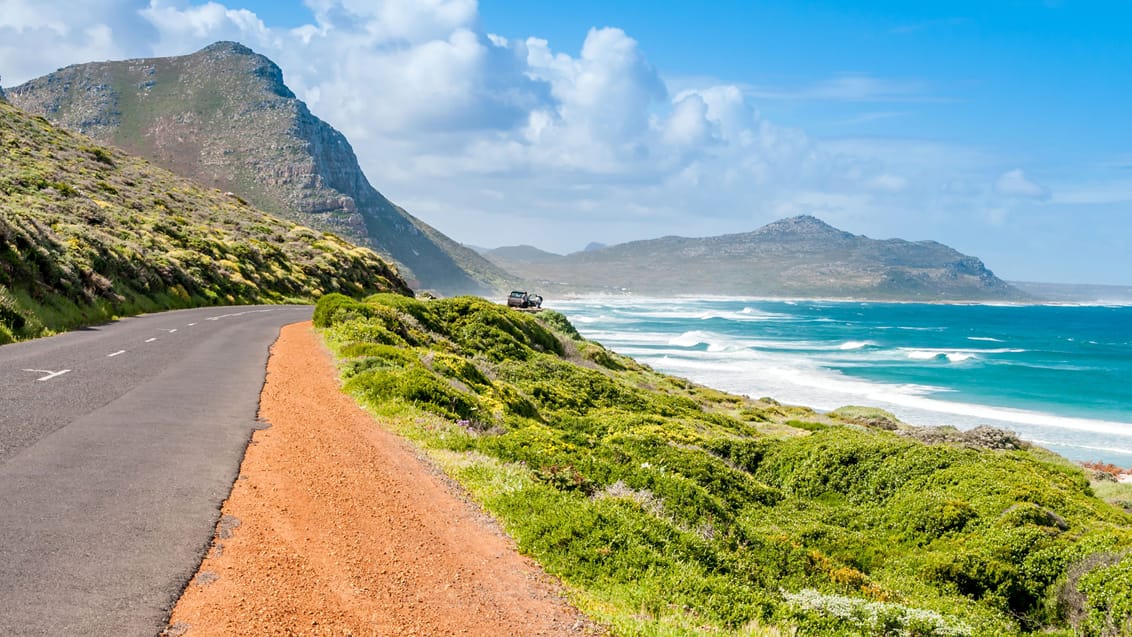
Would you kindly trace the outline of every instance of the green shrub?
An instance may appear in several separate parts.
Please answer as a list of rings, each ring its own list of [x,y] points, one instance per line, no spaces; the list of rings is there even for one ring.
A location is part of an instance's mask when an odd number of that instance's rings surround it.
[[[580,341],[583,340],[580,334],[573,325],[569,321],[566,316],[558,312],[550,310],[543,310],[536,315],[537,319],[551,329],[564,335],[571,339]]]
[[[626,635],[741,634],[771,623],[807,635],[1004,635],[1064,631],[1076,626],[1083,634],[1114,635],[1127,628],[1130,574],[1114,560],[1076,567],[1094,556],[1132,549],[1130,517],[1092,496],[1082,471],[1036,449],[980,449],[958,442],[924,443],[871,411],[847,408],[830,417],[764,400],[749,401],[658,374],[612,355],[608,366],[589,353],[606,350],[583,340],[571,343],[569,356],[599,363],[579,365],[570,361],[556,334],[567,333],[552,315],[537,317],[468,297],[426,301],[381,294],[359,302],[328,295],[315,314],[346,358],[347,387],[372,406],[409,405],[457,424],[403,425],[429,449],[467,455],[455,476],[474,476],[468,487],[526,551],[577,591],[584,608]],[[399,339],[397,346],[375,342],[389,335]]]

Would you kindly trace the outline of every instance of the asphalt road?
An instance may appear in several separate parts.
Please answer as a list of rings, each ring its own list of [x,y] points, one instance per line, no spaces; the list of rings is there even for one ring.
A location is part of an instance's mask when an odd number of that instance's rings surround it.
[[[282,325],[311,318],[310,306],[259,306],[184,310],[132,318],[43,339],[0,347],[0,636],[153,636],[161,631],[174,603],[208,548],[223,500],[227,497],[252,431],[263,426],[256,418],[268,351]]]

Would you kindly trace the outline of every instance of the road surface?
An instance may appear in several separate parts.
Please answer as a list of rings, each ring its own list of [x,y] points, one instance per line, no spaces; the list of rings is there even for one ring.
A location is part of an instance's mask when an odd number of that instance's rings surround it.
[[[132,318],[39,340],[0,346],[0,636],[44,635],[152,636],[160,632],[172,607],[208,547],[222,504],[233,482],[256,419],[268,351],[282,325],[310,319],[310,306],[258,306],[184,310]]]

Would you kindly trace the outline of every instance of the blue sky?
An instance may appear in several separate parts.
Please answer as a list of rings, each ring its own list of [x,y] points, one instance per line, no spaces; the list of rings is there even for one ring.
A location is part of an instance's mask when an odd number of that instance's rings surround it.
[[[218,39],[238,39],[281,64],[287,82],[312,110],[348,135],[371,182],[390,198],[459,241],[486,246],[525,243],[564,253],[596,240],[609,243],[672,234],[691,236],[748,231],[780,217],[809,212],[851,232],[882,238],[935,239],[981,258],[1004,279],[1132,284],[1132,36],[1132,2],[672,2],[519,2],[455,0],[310,0],[306,1],[89,0],[83,2],[4,0],[0,18],[0,71],[6,87],[74,62],[188,53]]]

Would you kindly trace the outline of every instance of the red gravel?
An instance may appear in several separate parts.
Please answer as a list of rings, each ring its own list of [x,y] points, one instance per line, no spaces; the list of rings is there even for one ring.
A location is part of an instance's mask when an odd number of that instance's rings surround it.
[[[208,635],[485,635],[593,635],[595,627],[564,601],[560,588],[531,561],[517,554],[511,541],[483,520],[483,513],[465,501],[399,438],[388,432],[340,390],[332,359],[308,323],[286,326],[271,351],[259,415],[272,426],[255,434],[245,456],[240,476],[223,508],[214,547],[174,610],[167,633],[192,637]]]

